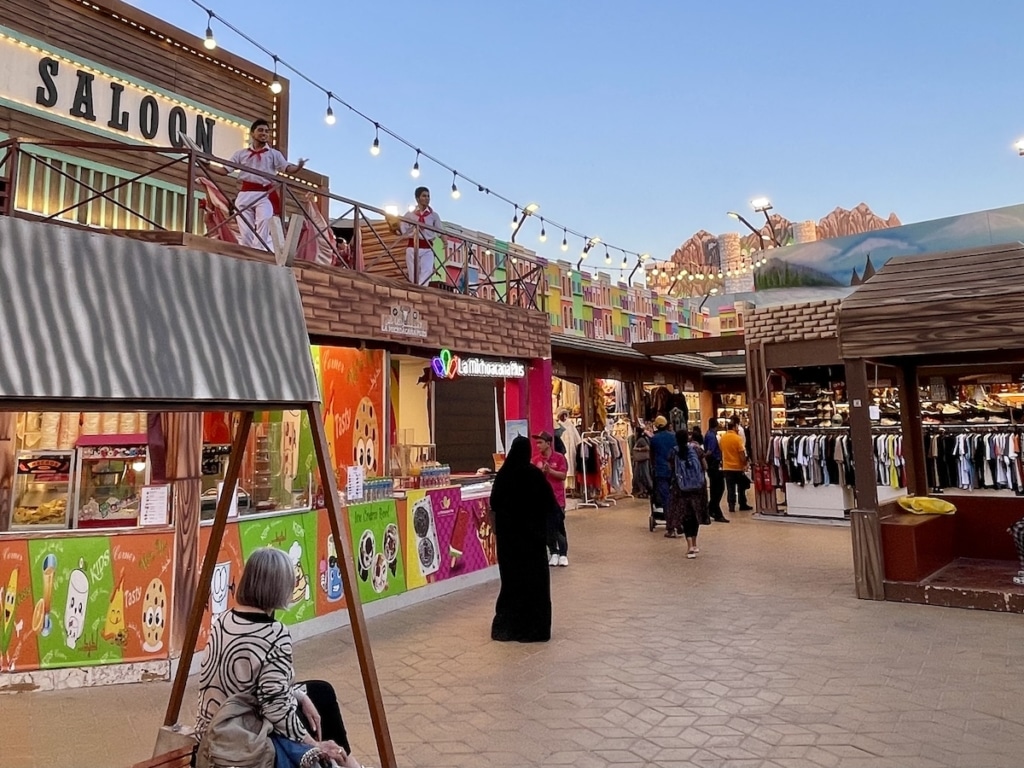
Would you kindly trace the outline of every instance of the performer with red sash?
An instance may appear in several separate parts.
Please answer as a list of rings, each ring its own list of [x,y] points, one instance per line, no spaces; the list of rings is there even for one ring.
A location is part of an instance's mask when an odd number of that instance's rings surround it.
[[[428,188],[420,186],[415,191],[417,207],[405,215],[401,224],[401,234],[408,237],[406,252],[407,273],[411,282],[418,285],[425,286],[429,283],[434,271],[434,254],[432,247],[433,240],[440,236],[443,225],[439,217],[430,207],[430,192]]]

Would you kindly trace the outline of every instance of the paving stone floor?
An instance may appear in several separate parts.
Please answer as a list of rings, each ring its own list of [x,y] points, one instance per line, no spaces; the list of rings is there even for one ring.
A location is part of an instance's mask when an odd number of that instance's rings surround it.
[[[402,768],[470,768],[498,766],[777,768],[1019,768],[1024,765],[1024,619],[1016,615],[860,601],[853,597],[848,529],[754,521],[738,512],[734,523],[702,529],[700,558],[685,560],[685,542],[647,532],[645,503],[635,502],[611,509],[571,511],[568,522],[572,566],[553,571],[554,640],[542,645],[497,644],[487,638],[496,582],[371,620],[370,629],[393,737]],[[170,687],[166,682],[73,691],[0,696],[0,766],[94,768],[122,767],[149,755]],[[327,678],[338,687],[358,755],[371,765],[377,762],[350,635],[341,629],[298,644],[295,659],[300,676]]]

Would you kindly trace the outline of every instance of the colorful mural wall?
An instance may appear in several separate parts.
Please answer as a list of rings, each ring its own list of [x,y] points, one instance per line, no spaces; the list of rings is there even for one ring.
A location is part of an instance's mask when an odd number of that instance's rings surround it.
[[[106,536],[76,536],[6,541],[0,563],[0,588],[3,613],[0,623],[0,672],[84,666],[129,661],[167,659],[171,601],[173,534],[168,532],[153,534],[134,533]]]

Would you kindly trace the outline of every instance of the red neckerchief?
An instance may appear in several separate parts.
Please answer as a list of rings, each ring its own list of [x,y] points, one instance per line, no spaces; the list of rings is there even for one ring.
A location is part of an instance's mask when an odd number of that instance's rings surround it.
[[[421,224],[425,224],[427,217],[433,213],[432,209],[428,206],[421,211],[417,208],[414,212],[418,219]]]
[[[250,147],[248,150],[248,158],[258,157],[262,155],[267,152],[269,148],[268,146],[264,146],[263,148],[259,149],[255,149]]]

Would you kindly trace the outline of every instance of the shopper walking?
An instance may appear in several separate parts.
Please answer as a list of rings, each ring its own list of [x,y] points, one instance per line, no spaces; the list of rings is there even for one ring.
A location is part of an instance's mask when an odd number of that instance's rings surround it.
[[[676,446],[676,440],[674,435],[668,428],[668,420],[663,416],[657,416],[654,422],[655,434],[650,438],[651,448],[651,459],[654,478],[654,489],[655,493],[654,506],[663,509],[667,514],[667,507],[669,502],[670,482],[672,475],[672,468],[670,464],[670,458],[673,450]]]
[[[722,453],[719,442],[719,420],[713,417],[709,420],[708,431],[703,441],[709,488],[708,514],[712,520],[720,522],[729,522],[724,516],[721,507],[721,502],[725,492],[725,483],[722,465]]]
[[[565,525],[565,511],[566,503],[565,482],[568,471],[568,462],[564,455],[554,450],[553,436],[545,431],[533,436],[537,453],[537,458],[534,463],[541,471],[550,484],[556,500],[556,507],[551,510],[548,517],[548,548],[550,555],[549,566],[569,566],[567,536]]]
[[[634,482],[633,493],[639,498],[647,498],[651,495],[653,487],[653,478],[651,466],[651,441],[643,426],[637,427],[634,442],[632,448],[633,474]]]
[[[501,583],[491,630],[492,639],[498,641],[543,642],[550,639],[551,616],[550,577],[547,565],[546,544],[549,511],[556,503],[552,488],[541,471],[530,463],[531,453],[530,440],[523,435],[513,441],[502,467],[496,476],[490,499],[490,505],[493,513],[499,572]]]
[[[706,466],[702,454],[704,449],[684,430],[679,430],[675,436],[677,444],[671,455],[670,461],[673,471],[673,481],[670,487],[670,499],[666,512],[667,538],[676,538],[680,532],[685,536],[688,545],[687,558],[694,559],[699,553],[697,537],[706,501]]]
[[[739,417],[733,417],[730,421],[728,431],[721,437],[719,442],[723,458],[723,467],[727,492],[728,507],[731,513],[736,511],[737,504],[740,511],[748,511],[752,509],[747,502],[746,495],[746,490],[749,484],[745,471],[748,465],[748,460],[744,440],[739,433]]]

